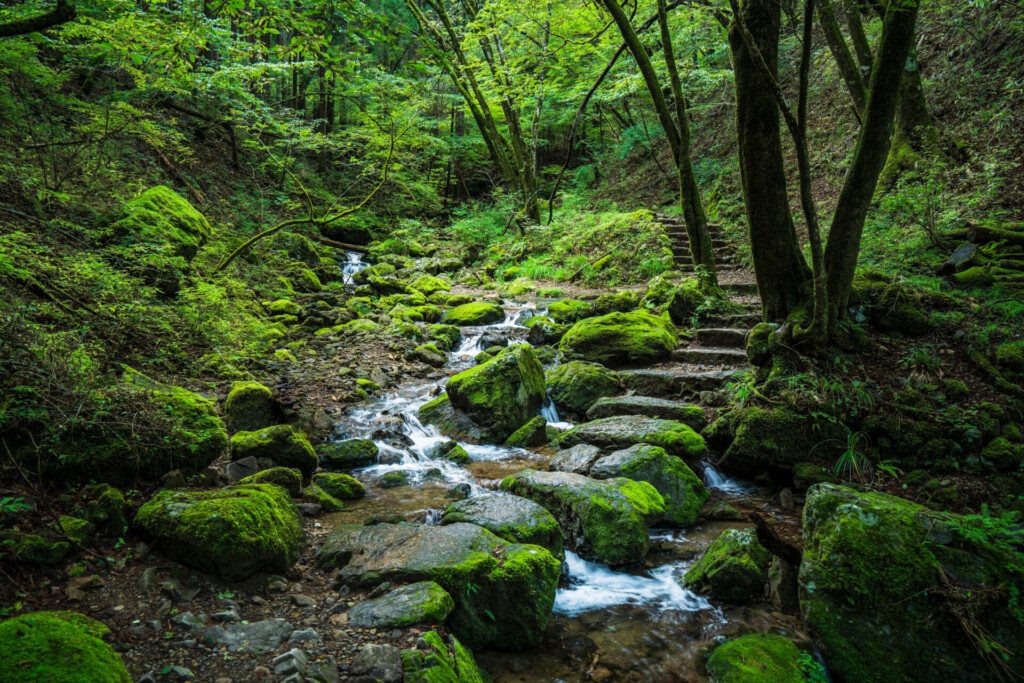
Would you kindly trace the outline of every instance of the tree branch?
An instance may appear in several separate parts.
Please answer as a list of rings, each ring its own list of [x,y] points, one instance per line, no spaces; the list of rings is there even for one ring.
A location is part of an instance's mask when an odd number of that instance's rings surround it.
[[[76,16],[76,9],[66,0],[58,0],[56,6],[48,13],[29,18],[11,21],[0,25],[0,37],[11,37],[43,31],[47,29],[73,20]]]

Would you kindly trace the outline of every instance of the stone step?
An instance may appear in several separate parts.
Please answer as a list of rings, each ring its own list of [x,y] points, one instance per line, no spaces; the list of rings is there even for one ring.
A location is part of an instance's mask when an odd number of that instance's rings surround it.
[[[734,348],[718,348],[688,347],[677,349],[673,352],[673,359],[681,362],[702,365],[738,365],[747,363],[747,357],[745,351]]]
[[[693,340],[695,345],[703,347],[732,348],[744,349],[746,338],[749,328],[710,327],[697,330]]]
[[[750,313],[716,314],[709,316],[705,322],[710,325],[716,325],[729,328],[740,328],[749,329],[761,322],[761,314],[757,312]]]
[[[716,272],[735,272],[743,270],[743,266],[736,264],[720,264],[719,262],[716,266]],[[681,262],[677,260],[675,270],[684,273],[691,273],[695,272],[692,262],[689,261]]]
[[[666,233],[676,246],[688,246],[689,240],[686,233],[672,232]],[[731,249],[735,248],[735,243],[729,240],[723,238],[712,236],[712,246],[716,249]]]
[[[675,399],[698,394],[703,391],[711,391],[719,389],[727,382],[739,376],[742,371],[735,369],[724,369],[708,371],[695,371],[691,369],[673,368],[664,369],[641,369],[620,371],[619,375],[626,389],[640,395],[670,399]]]
[[[721,288],[727,291],[737,294],[758,294],[757,284],[753,282],[744,282],[742,283],[732,283],[722,284]]]

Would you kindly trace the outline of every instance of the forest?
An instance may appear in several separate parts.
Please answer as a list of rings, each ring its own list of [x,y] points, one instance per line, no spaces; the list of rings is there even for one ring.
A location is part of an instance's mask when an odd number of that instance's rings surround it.
[[[1014,0],[7,0],[0,4],[0,683],[244,682],[479,683],[548,682],[873,683],[1024,682],[1024,1]]]

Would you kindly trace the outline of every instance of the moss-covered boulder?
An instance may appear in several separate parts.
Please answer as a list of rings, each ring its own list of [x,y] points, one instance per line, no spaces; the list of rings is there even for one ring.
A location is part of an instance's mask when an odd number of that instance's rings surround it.
[[[212,229],[207,219],[186,200],[169,187],[161,185],[150,188],[125,204],[123,208],[123,217],[112,225],[111,229],[129,243],[146,243],[169,246],[171,254],[191,259],[211,235]]]
[[[1009,370],[1020,372],[1024,372],[1024,341],[1014,341],[1001,344],[995,349],[995,360],[998,365]]]
[[[402,628],[418,624],[442,624],[454,607],[454,600],[440,585],[432,581],[422,581],[395,589],[379,597],[356,604],[348,613],[348,623],[359,628]]]
[[[488,493],[455,502],[445,509],[441,524],[470,523],[484,527],[502,539],[514,543],[527,543],[541,546],[547,549],[558,559],[564,558],[564,538],[557,521],[545,508],[528,499],[504,493]]]
[[[613,292],[607,292],[597,297],[591,304],[592,315],[602,315],[614,312],[626,312],[634,310],[639,304],[641,297],[641,293],[630,290],[621,290]]]
[[[436,631],[430,631],[421,636],[417,649],[404,651],[401,656],[404,683],[483,683],[491,679],[477,665],[471,652],[453,636],[444,637]]]
[[[446,392],[453,406],[462,412],[497,441],[504,441],[526,422],[537,415],[545,400],[545,387],[544,372],[531,347],[527,345],[514,345],[504,349],[493,358],[482,364],[451,377],[446,387]]]
[[[639,415],[623,415],[595,420],[578,425],[562,434],[558,443],[563,447],[570,447],[580,444],[590,444],[606,450],[618,450],[625,449],[637,444],[647,444],[662,447],[670,454],[689,460],[697,459],[705,454],[707,449],[703,438],[690,427],[680,422],[647,417]]]
[[[279,299],[270,302],[266,305],[267,309],[271,314],[276,316],[283,315],[296,317],[301,315],[303,309],[299,304],[287,299]]]
[[[668,359],[678,342],[674,326],[663,318],[642,310],[625,313],[612,313],[597,317],[583,319],[571,327],[562,338],[559,347],[564,356],[570,359],[586,360],[612,367],[653,363]]]
[[[423,424],[429,424],[437,427],[441,432],[450,437],[477,441],[481,441],[491,437],[483,428],[475,423],[465,414],[454,407],[451,402],[447,393],[443,393],[420,407],[418,411],[418,417]]]
[[[651,484],[621,478],[600,480],[565,472],[543,472],[527,469],[505,478],[501,484],[501,489],[533,501],[545,508],[558,520],[566,539],[566,546],[585,559],[611,565],[620,565],[642,560],[649,549],[647,528],[662,518],[665,508],[663,499]]]
[[[501,306],[495,303],[487,302],[472,302],[449,309],[443,316],[443,323],[459,326],[481,326],[501,322],[504,318],[504,312]]]
[[[696,430],[700,430],[707,426],[707,420],[703,410],[699,405],[667,399],[634,395],[627,396],[603,397],[594,402],[586,412],[587,419],[592,420],[625,415],[636,415],[678,421]]]
[[[241,431],[252,431],[273,425],[280,420],[280,409],[269,388],[257,382],[248,381],[235,383],[228,395],[224,405],[224,419],[226,426],[230,433]]]
[[[868,273],[861,275],[855,280],[850,299],[850,305],[862,307],[873,325],[884,331],[901,333],[910,336],[919,336],[928,332],[931,328],[926,311],[923,306],[921,293],[913,288],[884,276]]]
[[[297,559],[302,542],[302,527],[296,507],[285,490],[273,484],[249,484],[208,491],[192,492],[169,490],[160,492],[141,507],[134,520],[134,526],[168,556],[181,563],[229,580],[243,579],[258,572],[286,572]]]
[[[437,292],[446,292],[451,290],[451,285],[446,281],[438,277],[427,274],[423,274],[413,280],[411,284],[412,288],[428,296]]]
[[[130,368],[125,368],[120,385],[111,389],[110,402],[130,400],[137,405],[141,418],[149,429],[142,433],[127,427],[121,432],[114,426],[95,433],[88,430],[71,435],[57,447],[54,465],[55,474],[64,479],[106,482],[117,485],[139,481],[153,481],[175,468],[189,473],[201,470],[222,454],[228,444],[228,435],[214,402],[186,389],[158,382]]]
[[[241,479],[239,484],[275,484],[285,489],[291,496],[296,497],[301,493],[303,480],[302,473],[295,468],[283,467],[278,466],[257,472]]]
[[[548,308],[547,314],[555,323],[562,324],[570,324],[578,321],[591,315],[591,304],[583,301],[567,299],[551,303]]]
[[[346,507],[343,502],[329,493],[316,483],[311,483],[301,491],[302,497],[307,501],[319,506],[319,512],[337,512],[342,510]]]
[[[558,343],[568,328],[568,326],[557,323],[547,316],[534,316],[526,321],[525,326],[530,329],[527,335],[527,339],[533,346],[538,346],[554,344]]]
[[[707,672],[711,683],[805,683],[809,680],[801,664],[801,651],[788,639],[778,635],[765,633],[743,635],[720,645],[713,650],[707,661]],[[811,664],[818,671],[820,666]]]
[[[545,418],[540,416],[536,416],[524,424],[505,440],[505,445],[520,448],[538,447],[548,443],[547,428],[547,423]]]
[[[700,478],[680,458],[670,455],[662,448],[645,444],[638,444],[627,449],[616,451],[595,461],[588,475],[599,480],[621,477],[650,483],[661,494],[665,504],[664,520],[677,526],[689,526],[695,522],[709,494]]]
[[[428,337],[439,349],[445,352],[450,352],[457,349],[461,341],[461,332],[458,326],[445,324],[436,324],[428,327]]]
[[[320,444],[315,450],[322,468],[333,471],[347,471],[371,465],[376,462],[379,451],[379,447],[371,439],[348,439],[342,441]]]
[[[697,562],[693,564],[683,577],[683,585],[719,600],[738,602],[752,601],[763,597],[771,555],[758,541],[753,529],[728,529],[711,544]]]
[[[752,477],[774,468],[791,470],[796,463],[805,462],[832,465],[847,445],[847,433],[845,428],[840,424],[783,406],[768,408],[753,406],[744,409],[734,417],[733,424],[735,436],[723,455],[722,466],[730,471]]]
[[[67,611],[43,611],[19,615],[0,622],[0,680],[9,683],[129,683],[133,680],[116,651],[103,640],[112,634],[106,625],[79,613]]]
[[[267,458],[279,465],[298,469],[307,477],[316,469],[318,462],[317,456],[306,435],[290,425],[276,425],[253,431],[244,431],[236,433],[230,440],[230,454],[233,461],[248,457]]]
[[[103,483],[89,486],[85,488],[79,504],[75,509],[75,515],[87,520],[95,526],[100,534],[116,538],[124,535],[128,523],[127,514],[128,505],[122,491],[108,484]]]
[[[675,287],[668,302],[667,310],[673,323],[680,326],[687,327],[694,324],[697,313],[705,298],[696,279],[687,279]]]
[[[394,524],[378,524],[370,526],[343,525],[331,534],[317,553],[317,564],[323,568],[337,568],[340,580],[356,586],[375,586],[384,581],[434,581],[452,596],[456,605],[447,620],[448,628],[460,638],[473,646],[517,650],[536,646],[543,635],[553,603],[560,567],[560,562],[541,546],[508,543],[482,527],[473,524],[457,523],[441,526]]]
[[[616,373],[597,363],[581,361],[570,361],[556,366],[546,373],[546,382],[549,395],[559,412],[566,417],[582,417],[599,398],[616,395],[623,389]]]
[[[320,472],[314,475],[311,481],[332,496],[342,501],[359,499],[365,496],[366,492],[364,485],[357,479],[348,474],[329,472]]]
[[[897,497],[876,493],[864,493],[831,484],[819,484],[809,489],[803,514],[804,550],[799,575],[801,612],[823,649],[830,668],[845,681],[988,681],[996,679],[986,653],[999,653],[1000,665],[1019,677],[1024,673],[1024,623],[1016,596],[1024,595],[1024,557],[1019,544],[1019,530],[997,518],[979,515],[965,516],[937,512]]]
[[[49,538],[40,534],[15,531],[0,530],[0,557],[6,561],[22,564],[56,567],[71,553],[71,543],[63,538]]]

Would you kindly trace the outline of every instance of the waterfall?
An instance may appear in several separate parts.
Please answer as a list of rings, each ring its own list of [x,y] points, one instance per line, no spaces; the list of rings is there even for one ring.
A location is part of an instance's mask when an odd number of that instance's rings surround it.
[[[354,285],[354,275],[359,272],[367,268],[370,265],[363,261],[360,253],[352,251],[346,251],[346,261],[342,268],[342,280],[345,285]]]

